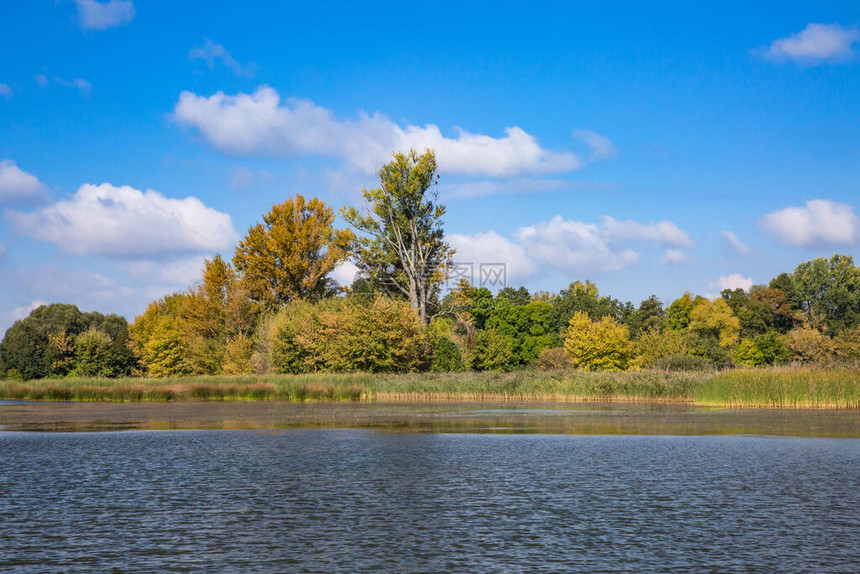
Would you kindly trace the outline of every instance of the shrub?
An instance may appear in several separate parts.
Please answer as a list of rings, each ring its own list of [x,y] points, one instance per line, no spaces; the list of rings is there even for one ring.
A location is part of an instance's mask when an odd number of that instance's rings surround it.
[[[455,372],[465,370],[465,366],[459,349],[455,342],[448,336],[443,336],[435,339],[433,346],[432,360],[430,369],[435,372]]]
[[[752,367],[757,367],[765,364],[764,355],[751,338],[745,338],[738,344],[734,350],[733,355],[735,362],[741,365]]]
[[[790,351],[791,360],[798,362],[805,363],[823,362],[832,359],[835,355],[835,346],[832,340],[815,328],[806,326],[794,329],[785,336],[785,343]]]
[[[563,370],[572,367],[572,362],[567,352],[563,347],[551,347],[542,349],[534,365],[540,370],[547,371]]]
[[[636,343],[636,351],[640,361],[640,365],[644,367],[652,366],[657,360],[674,355],[681,355],[685,354],[687,349],[683,341],[675,331],[669,330],[662,331],[656,328],[652,328],[642,333]]]

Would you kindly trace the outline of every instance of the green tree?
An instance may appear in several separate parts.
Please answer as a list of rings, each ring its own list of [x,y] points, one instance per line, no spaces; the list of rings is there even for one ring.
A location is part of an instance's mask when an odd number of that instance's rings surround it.
[[[477,333],[472,358],[472,368],[478,371],[511,371],[519,364],[518,358],[515,353],[515,342],[513,338],[501,332],[495,328],[490,327]]]
[[[696,304],[704,298],[698,296],[694,297],[690,292],[685,292],[683,295],[671,303],[667,309],[667,323],[670,328],[676,331],[681,331],[685,329],[689,326],[692,311]]]
[[[660,299],[655,295],[651,295],[650,297],[640,302],[639,306],[630,316],[627,324],[632,338],[637,338],[640,333],[655,329],[662,330],[666,322],[666,312]]]
[[[111,371],[119,375],[129,374],[135,359],[127,346],[128,336],[128,325],[125,319],[114,314],[104,315],[98,312],[82,313],[75,305],[63,304],[42,305],[33,310],[27,318],[17,321],[7,332],[0,346],[0,376],[13,368],[23,379],[30,379],[69,374],[75,363],[75,338],[89,328],[99,328],[111,337],[110,355]]]
[[[624,303],[607,296],[601,296],[596,285],[587,280],[584,284],[581,280],[570,284],[567,290],[563,290],[551,301],[552,309],[550,320],[556,331],[562,331],[567,328],[570,320],[576,312],[585,312],[593,320],[597,320],[605,316],[611,317],[620,323],[626,323],[634,310],[632,304],[628,302]]]
[[[449,336],[443,336],[435,339],[433,343],[433,353],[430,371],[437,372],[455,372],[465,370],[465,365],[463,361],[461,353],[456,343]]]
[[[112,341],[108,334],[98,328],[92,327],[75,337],[75,358],[73,374],[77,376],[88,377],[114,377],[120,375],[112,361]]]
[[[435,154],[429,149],[420,155],[412,149],[408,154],[395,153],[392,160],[378,171],[380,187],[361,191],[370,211],[363,215],[355,207],[342,210],[344,218],[364,235],[359,239],[356,254],[357,266],[367,279],[382,292],[406,297],[424,325],[429,321],[428,309],[452,264],[453,251],[444,239],[443,222],[446,207],[439,203],[435,185],[438,179]]]
[[[333,229],[334,212],[316,197],[308,201],[300,194],[272,207],[263,217],[263,223],[252,226],[245,237],[236,248],[233,263],[247,289],[251,299],[269,307],[281,305],[296,299],[318,300],[336,293],[336,284],[329,276],[336,266],[347,259],[354,235],[351,231]]]
[[[629,332],[626,326],[618,324],[612,317],[604,316],[598,321],[594,321],[584,312],[576,312],[570,320],[563,346],[570,356],[574,366],[587,370],[625,370],[634,366],[635,351],[634,346],[629,338]]]
[[[821,257],[799,264],[792,275],[793,288],[801,309],[812,326],[824,329],[831,333],[835,333],[843,329],[857,326],[860,321],[860,269],[854,265],[852,256],[835,254],[829,259]]]
[[[150,303],[144,313],[137,317],[129,330],[132,347],[143,373],[157,377],[177,376],[194,373],[200,366],[195,364],[188,342],[188,328],[186,320],[186,309],[189,299],[188,293],[174,293],[160,300]]]

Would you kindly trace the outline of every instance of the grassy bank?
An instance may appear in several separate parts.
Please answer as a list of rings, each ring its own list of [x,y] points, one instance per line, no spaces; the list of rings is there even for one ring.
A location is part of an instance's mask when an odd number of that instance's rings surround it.
[[[385,401],[556,401],[676,402],[721,407],[783,408],[860,408],[860,370],[741,369],[719,373],[677,373],[653,370],[601,373],[577,371],[552,372],[524,371],[509,373],[429,373],[394,375],[338,374],[247,376],[204,376],[173,379],[50,379],[31,381],[0,381],[0,399],[100,401],[127,402],[133,401],[280,400],[298,401],[319,400],[355,401],[362,400]]]

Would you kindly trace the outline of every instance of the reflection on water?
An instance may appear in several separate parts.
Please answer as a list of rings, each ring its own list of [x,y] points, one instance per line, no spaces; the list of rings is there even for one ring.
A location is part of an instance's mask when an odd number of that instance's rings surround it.
[[[857,572],[860,566],[857,542],[860,537],[860,441],[736,436],[617,436],[415,433],[305,429],[297,430],[91,433],[0,433],[0,570],[16,572],[207,571],[290,572],[542,572],[552,571],[695,572]],[[583,419],[626,416],[595,410]]]
[[[860,410],[732,410],[699,408],[685,405],[561,404],[473,403],[298,403],[268,401],[258,402],[104,403],[21,403],[0,405],[0,430],[67,431],[222,429],[353,428],[410,432],[522,433],[644,435],[707,435],[734,434],[824,437],[860,437]]]

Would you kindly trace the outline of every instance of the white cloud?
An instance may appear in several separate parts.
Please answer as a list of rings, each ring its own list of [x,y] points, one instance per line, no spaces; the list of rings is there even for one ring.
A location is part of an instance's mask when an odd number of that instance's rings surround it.
[[[10,86],[9,85],[4,83],[0,83],[0,96],[4,96],[7,100],[11,98],[12,94],[12,90]]]
[[[853,244],[860,240],[860,221],[855,214],[853,206],[827,200],[812,200],[806,202],[805,207],[790,207],[765,215],[761,222],[762,226],[784,244],[796,246],[815,248],[846,244]]]
[[[618,221],[606,215],[603,219],[602,234],[606,237],[614,241],[644,240],[654,242],[666,246],[689,248],[695,245],[691,238],[671,221],[664,220],[657,223],[642,224],[632,220]]]
[[[492,230],[479,236],[466,234],[454,234],[446,235],[446,239],[455,250],[454,260],[460,271],[464,271],[472,284],[480,284],[481,265],[504,264],[508,281],[522,281],[536,275],[539,270],[534,260],[527,252],[525,247],[500,235]]]
[[[133,278],[170,285],[182,285],[189,286],[202,278],[202,271],[207,255],[200,254],[187,257],[182,257],[166,260],[151,260],[147,259],[120,263],[119,267]]]
[[[77,89],[81,94],[88,95],[92,92],[92,84],[83,78],[76,78],[71,80],[67,80],[57,77],[50,79],[44,74],[38,74],[33,76],[37,83],[42,88],[46,88],[51,82],[65,87]]]
[[[837,24],[819,24],[811,23],[803,30],[788,37],[775,40],[765,53],[765,57],[776,62],[791,61],[813,64],[825,61],[834,62],[850,60],[853,56],[853,44],[860,39],[860,31],[854,27],[844,27]]]
[[[592,159],[609,159],[617,156],[617,152],[614,146],[608,137],[589,130],[580,129],[573,132],[573,137],[583,141],[592,149]]]
[[[738,255],[745,255],[750,251],[749,247],[745,244],[732,232],[727,230],[722,230],[719,234],[726,245],[728,247]]]
[[[332,271],[331,276],[340,286],[350,286],[358,273],[358,268],[352,261],[345,261],[339,265]]]
[[[136,13],[132,0],[110,0],[106,2],[99,2],[95,0],[75,0],[82,29],[103,30],[129,22],[133,19]]]
[[[664,253],[663,259],[661,257],[660,263],[665,265],[674,264],[678,264],[685,263],[691,261],[688,255],[682,251],[678,249],[667,249]]]
[[[206,206],[198,198],[170,199],[153,190],[142,192],[129,186],[117,187],[107,183],[100,185],[83,184],[70,199],[58,202],[39,211],[30,213],[14,212],[8,215],[22,232],[43,241],[54,243],[65,252],[80,255],[103,255],[142,258],[161,258],[184,253],[207,252],[230,249],[238,238],[229,215]]]
[[[223,45],[213,43],[210,39],[206,38],[203,45],[193,48],[189,53],[189,59],[193,61],[198,59],[202,59],[210,70],[214,69],[216,61],[219,60],[237,76],[242,77],[249,77],[253,75],[254,69],[253,65],[244,66],[234,59],[230,52]]]
[[[515,234],[518,240],[525,246],[529,255],[540,263],[547,264],[571,272],[589,271],[599,273],[620,270],[638,261],[639,256],[636,251],[622,245],[615,245],[604,227],[597,224],[565,220],[559,215],[548,222],[521,228]]]
[[[750,277],[746,277],[738,273],[720,276],[717,281],[709,283],[709,287],[712,289],[716,288],[720,291],[727,289],[733,290],[736,289],[741,289],[747,292],[750,290],[754,283],[753,279]],[[710,296],[707,298],[713,298],[720,295],[716,295],[712,297]]]
[[[355,119],[340,120],[331,111],[306,100],[290,99],[282,103],[278,92],[265,85],[252,94],[229,96],[220,91],[209,98],[183,91],[174,109],[174,118],[180,124],[196,128],[209,143],[224,152],[239,155],[262,154],[276,156],[290,156],[294,154],[312,154],[339,158],[365,173],[373,173],[388,160],[393,151],[430,148],[435,150],[441,169],[450,174],[508,177],[545,170],[552,172],[567,172],[579,169],[584,164],[576,155],[566,152],[561,154],[541,147],[535,138],[517,126],[505,128],[505,136],[497,138],[456,129],[456,137],[446,137],[436,125],[402,127],[383,115],[362,113]]]
[[[678,248],[693,247],[694,242],[671,221],[643,224],[633,221],[619,221],[607,216],[597,223],[568,220],[559,215],[549,221],[519,228],[510,240],[491,231],[480,236],[453,234],[446,237],[456,250],[455,261],[463,263],[506,263],[509,280],[521,280],[533,277],[550,268],[566,273],[585,274],[601,274],[621,270],[639,261],[640,254],[638,250],[651,244],[669,248],[663,261],[677,263],[690,261],[687,255]]]
[[[71,80],[66,80],[59,78],[54,78],[54,82],[61,85],[65,87],[75,88],[82,94],[87,95],[91,93],[92,87],[90,83],[84,79],[78,78]]]
[[[39,181],[37,177],[20,169],[13,160],[0,160],[0,204],[22,205],[40,203],[48,199],[48,195],[45,185]]]

